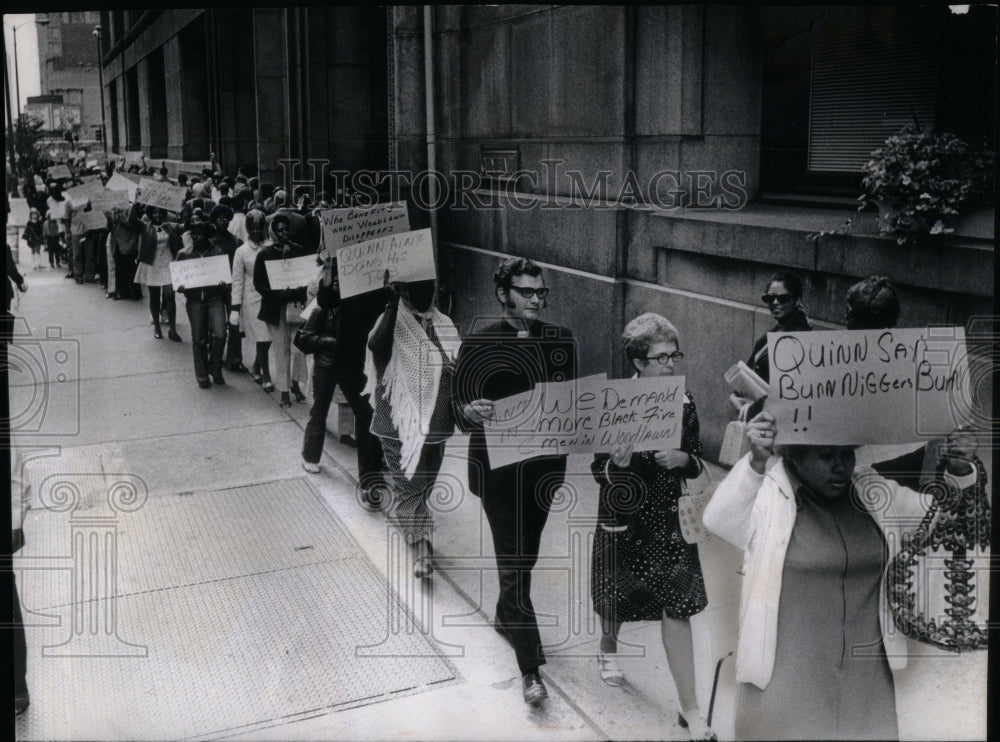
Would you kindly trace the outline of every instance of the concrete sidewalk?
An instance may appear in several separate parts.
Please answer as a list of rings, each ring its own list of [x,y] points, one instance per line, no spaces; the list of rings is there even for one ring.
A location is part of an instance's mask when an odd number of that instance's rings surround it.
[[[513,651],[489,626],[498,591],[490,533],[479,502],[465,487],[465,438],[452,438],[433,502],[438,569],[429,581],[413,581],[406,554],[382,514],[365,512],[356,501],[356,452],[328,435],[320,475],[304,474],[299,455],[308,404],[282,410],[247,377],[227,374],[227,387],[198,390],[192,370],[190,335],[181,298],[177,313],[183,345],[153,339],[146,302],[111,302],[98,287],[63,281],[62,271],[28,271],[29,290],[14,313],[27,319],[32,335],[15,344],[21,364],[11,375],[11,415],[24,430],[37,420],[43,429],[21,440],[37,447],[30,467],[37,497],[25,525],[27,547],[18,555],[21,598],[26,611],[30,708],[17,722],[17,739],[125,739],[242,737],[256,739],[462,739],[509,740],[688,739],[677,722],[676,697],[656,623],[627,624],[622,634],[621,662],[628,683],[616,689],[600,681],[595,656],[600,627],[589,602],[590,548],[598,496],[587,456],[571,456],[568,479],[547,524],[532,590],[549,662],[543,668],[551,698],[538,710],[524,705]],[[985,737],[985,653],[918,662],[897,683],[901,735],[908,739],[972,739]],[[711,605],[693,619],[699,699],[706,713],[718,661],[734,648],[740,554],[716,538],[700,547]],[[70,577],[75,530],[85,518],[92,524],[106,501],[120,480],[146,492],[139,506],[115,510],[110,527],[122,558],[106,591],[86,600],[75,594]],[[95,605],[117,613],[119,637],[148,652],[61,657],[48,648],[72,640],[74,620],[88,620]],[[733,660],[723,662],[712,723],[722,739],[732,738]],[[69,506],[51,492],[38,502],[44,480],[58,472],[77,494]],[[369,647],[396,643],[410,649],[390,651],[374,662]],[[370,570],[380,588],[373,594],[365,577]]]

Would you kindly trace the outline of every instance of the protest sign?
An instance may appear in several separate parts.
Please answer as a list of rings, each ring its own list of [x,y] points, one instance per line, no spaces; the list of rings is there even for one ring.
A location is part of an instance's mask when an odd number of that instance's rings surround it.
[[[105,191],[104,187],[99,180],[92,180],[83,184],[65,190],[64,194],[73,206],[79,206],[84,205],[93,198],[102,195]]]
[[[124,175],[116,172],[108,181],[106,185],[106,190],[111,191],[120,191],[126,193],[128,201],[133,202],[135,199],[136,191],[138,187],[137,183]]]
[[[124,166],[126,169],[134,165],[142,167],[143,161],[143,152],[139,151],[126,151],[124,159]]]
[[[221,282],[231,283],[231,272],[227,256],[222,255],[173,261],[169,264],[171,275],[172,285],[175,290],[182,286],[186,289],[217,285]]]
[[[103,189],[101,194],[90,199],[90,202],[93,210],[107,212],[117,208],[126,209],[129,207],[128,194],[124,191]]]
[[[414,281],[434,279],[436,275],[434,264],[433,242],[430,228],[396,234],[340,248],[337,252],[339,282],[342,299],[379,289],[384,285],[384,274],[388,271],[390,281]]]
[[[952,326],[908,329],[767,333],[771,374],[766,409],[777,418],[777,444],[830,445],[896,444],[945,435],[967,421],[962,419],[962,400],[968,398],[969,374],[963,329]]]
[[[49,179],[54,180],[71,179],[72,175],[68,167],[64,164],[47,167],[47,175]]]
[[[166,182],[160,182],[144,179],[140,183],[135,198],[136,203],[145,204],[149,207],[153,207],[176,213],[181,213],[186,194],[186,188],[174,186]]]
[[[72,217],[74,221],[78,220],[83,227],[84,231],[89,231],[103,229],[107,229],[107,219],[103,211],[75,211]]]
[[[30,209],[25,198],[10,198],[9,203],[11,210],[8,216],[7,222],[9,226],[25,226],[28,222],[30,214]]]
[[[301,288],[307,286],[315,277],[319,269],[314,254],[301,257],[279,260],[270,260],[265,262],[265,267],[269,282],[272,290]]]
[[[397,233],[410,231],[406,202],[395,203],[381,204],[366,208],[348,208],[319,210],[316,214],[321,224],[325,248],[331,256],[335,256],[338,250],[344,246],[374,239]]]
[[[683,375],[641,379],[609,380],[600,375],[564,382],[540,384],[530,391],[497,401],[494,405],[495,418],[484,425],[491,468],[495,468],[536,456],[577,453],[610,452],[617,446],[631,444],[634,451],[672,449],[680,446],[685,383]]]
[[[205,169],[212,170],[212,166],[210,161],[199,161],[195,162],[181,162],[177,163],[177,167],[178,173],[182,172],[184,173],[201,175]]]

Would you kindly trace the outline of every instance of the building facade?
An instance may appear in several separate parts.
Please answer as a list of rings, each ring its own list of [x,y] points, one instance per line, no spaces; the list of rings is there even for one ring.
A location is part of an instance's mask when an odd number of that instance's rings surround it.
[[[53,128],[64,132],[70,131],[82,140],[99,140],[101,136],[101,114],[98,47],[94,29],[101,18],[96,10],[39,14],[38,19],[48,19],[48,24],[37,26],[39,56],[40,86],[43,96],[49,95],[60,96],[62,105],[79,108],[79,120],[61,116],[58,127],[53,120]]]
[[[995,152],[996,9],[977,5],[961,16],[946,7],[568,6],[504,5],[125,11],[102,12],[105,95],[111,150],[142,151],[151,159],[204,160],[213,152],[225,171],[253,173],[274,183],[304,182],[337,189],[363,173],[383,187],[389,170],[410,202],[413,227],[435,227],[440,277],[451,293],[453,315],[463,331],[497,309],[490,279],[499,258],[512,254],[531,257],[547,267],[550,320],[571,327],[580,341],[583,372],[623,373],[620,329],[643,310],[663,313],[679,327],[689,389],[699,401],[706,451],[716,452],[730,414],[723,374],[773,323],[759,299],[771,273],[788,269],[804,277],[807,312],[819,328],[841,327],[847,287],[863,276],[883,273],[899,284],[903,305],[900,327],[942,322],[963,325],[992,312],[994,263],[993,218],[908,247],[877,234],[874,216],[861,215],[850,230],[837,229],[856,212],[861,167],[871,151],[907,123],[953,131],[987,154]],[[321,165],[346,174],[341,181],[315,174]]]

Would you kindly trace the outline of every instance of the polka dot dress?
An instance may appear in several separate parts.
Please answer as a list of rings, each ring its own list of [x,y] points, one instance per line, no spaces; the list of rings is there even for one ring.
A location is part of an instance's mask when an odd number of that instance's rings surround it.
[[[616,467],[608,454],[596,454],[591,470],[600,485],[599,513],[592,555],[591,593],[595,611],[604,618],[619,622],[660,620],[664,613],[670,618],[686,618],[703,610],[708,603],[696,544],[685,543],[681,533],[677,502],[682,493],[681,475],[697,476],[695,465],[686,470],[666,470],[655,463],[655,451],[634,453],[627,468]],[[682,450],[698,460],[702,454],[698,419],[693,399],[687,395],[683,411]]]

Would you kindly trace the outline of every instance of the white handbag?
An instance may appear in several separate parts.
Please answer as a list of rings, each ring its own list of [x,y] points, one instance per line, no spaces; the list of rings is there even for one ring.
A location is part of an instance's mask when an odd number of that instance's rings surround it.
[[[727,424],[718,460],[721,465],[732,467],[750,450],[749,442],[746,435],[748,425],[746,418],[750,405],[745,405],[740,411],[738,419]]]
[[[705,542],[711,539],[712,535],[706,529],[703,522],[703,513],[715,490],[716,485],[708,468],[701,464],[701,469],[704,476],[700,475],[689,484],[686,480],[682,480],[682,487],[686,492],[678,500],[678,514],[682,535],[687,543],[695,544]]]

